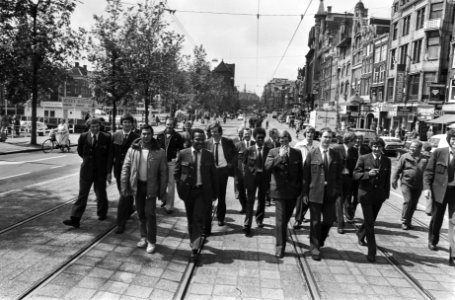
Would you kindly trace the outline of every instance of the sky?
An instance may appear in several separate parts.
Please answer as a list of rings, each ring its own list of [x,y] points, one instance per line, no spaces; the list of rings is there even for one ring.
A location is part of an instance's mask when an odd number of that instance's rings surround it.
[[[235,77],[235,84],[240,91],[246,90],[261,95],[265,84],[273,78],[286,78],[292,80],[296,80],[298,68],[305,65],[305,55],[308,51],[307,43],[309,31],[314,24],[314,16],[318,9],[321,0],[167,0],[167,7],[176,11],[174,15],[167,14],[167,18],[173,30],[185,36],[185,40],[182,54],[191,54],[195,46],[203,45],[207,53],[207,59],[215,66],[222,60],[227,63],[236,64]],[[72,18],[73,26],[89,29],[94,25],[93,14],[103,14],[106,4],[105,0],[80,0]],[[363,4],[369,11],[369,17],[390,18],[390,11],[393,0],[362,0]],[[356,4],[360,0],[324,0],[324,7],[332,6],[332,12],[341,13],[348,12],[352,13]],[[141,3],[141,0],[124,0],[125,4]],[[301,15],[304,15],[301,23]]]

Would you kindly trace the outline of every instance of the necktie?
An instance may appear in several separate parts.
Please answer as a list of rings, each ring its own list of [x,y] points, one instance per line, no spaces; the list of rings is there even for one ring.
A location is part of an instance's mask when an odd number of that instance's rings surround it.
[[[449,161],[448,176],[448,181],[449,183],[453,181],[455,176],[455,153],[452,153],[452,158],[450,162]]]
[[[263,170],[263,160],[262,151],[262,147],[258,147],[258,166],[260,170]]]
[[[218,148],[219,143],[215,143],[215,164],[217,167],[219,163]]]
[[[324,170],[327,177],[329,166],[328,159],[327,150],[324,150],[323,153],[324,166]]]

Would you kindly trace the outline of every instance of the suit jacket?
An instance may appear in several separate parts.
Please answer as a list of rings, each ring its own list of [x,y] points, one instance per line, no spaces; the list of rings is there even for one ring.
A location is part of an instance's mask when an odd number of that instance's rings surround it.
[[[177,188],[178,195],[182,200],[186,201],[190,200],[189,197],[192,186],[196,179],[196,166],[193,158],[192,147],[181,150],[178,155],[175,167],[174,176]],[[216,170],[214,162],[213,154],[209,151],[205,149],[202,149],[200,158],[201,178],[203,188],[204,198],[208,201],[210,201],[217,198],[217,189]]]
[[[112,167],[109,157],[110,150],[111,144],[111,136],[107,133],[99,131],[98,137],[97,144],[94,149],[92,145],[93,143],[91,134],[90,130],[81,134],[78,141],[77,151],[79,155],[83,160],[81,167],[81,176],[91,176],[95,171],[97,176],[107,177],[107,173],[111,171]]]
[[[244,141],[240,141],[235,144],[237,155],[237,163],[235,171],[236,171],[236,176],[239,177],[243,178],[244,174],[243,162],[244,158],[244,154],[247,148]],[[255,141],[251,140],[250,139],[250,144],[251,146],[255,145]]]
[[[266,172],[267,171],[271,173],[270,188],[270,198],[287,199],[297,198],[300,194],[302,190],[302,182],[301,178],[303,173],[302,158],[300,151],[289,147],[289,154],[287,158],[283,163],[283,161],[279,154],[281,148],[275,148],[270,150],[265,163]]]
[[[424,189],[428,189],[432,191],[432,196],[434,201],[438,203],[442,203],[444,199],[447,188],[448,182],[448,177],[449,157],[450,159],[449,150],[449,147],[435,149],[430,158],[424,172],[423,179],[423,183]]]
[[[256,146],[251,146],[246,149],[243,155],[243,159],[242,163],[244,172],[244,177],[245,187],[248,189],[253,189],[255,186],[255,180],[258,168],[258,160],[259,156],[258,155]],[[269,185],[270,179],[270,173],[265,170],[265,162],[269,153],[270,149],[265,144],[262,150],[263,154],[262,155],[262,160],[263,158],[262,164],[264,168],[263,172],[265,172],[267,185]]]
[[[184,148],[184,141],[181,135],[174,130],[170,137],[170,141],[166,147],[166,132],[162,132],[158,134],[156,139],[161,149],[164,149],[166,153],[167,160],[168,162],[177,157],[177,152]]]
[[[132,130],[131,130],[126,140],[124,140],[123,135],[123,130],[119,130],[114,133],[112,137],[112,143],[110,149],[109,158],[111,165],[113,165],[114,172],[114,176],[119,179],[121,175],[122,166],[127,152],[133,142],[141,136],[137,134]]]
[[[347,152],[346,154],[346,152],[344,144],[338,144],[333,147],[333,149],[337,151],[340,156],[341,159],[343,164],[343,168],[347,168],[348,171],[350,176],[352,176],[358,159],[358,151],[353,147],[349,148]]]
[[[335,202],[336,198],[341,194],[341,188],[342,180],[341,173],[343,169],[343,163],[338,152],[330,148],[328,154],[329,166],[327,174],[325,175],[323,155],[319,147],[315,147],[310,150],[306,158],[303,169],[303,195],[308,196],[310,202],[322,204],[324,203],[324,198],[326,198],[328,202]],[[324,194],[326,191],[327,195]]]
[[[234,176],[236,166],[237,162],[237,151],[235,146],[232,140],[228,138],[222,137],[221,138],[221,145],[222,145],[225,158],[228,164],[229,174],[230,176]],[[214,146],[214,142],[213,138],[210,138],[210,139],[206,141],[206,149],[212,152]]]
[[[391,168],[391,160],[382,154],[379,168],[379,172],[377,176],[371,177],[367,174],[371,169],[375,168],[375,162],[374,157],[372,153],[364,155],[360,156],[357,162],[354,172],[354,179],[359,181],[359,187],[358,194],[360,202],[364,201],[368,198],[379,198],[383,200],[389,198],[390,192]]]

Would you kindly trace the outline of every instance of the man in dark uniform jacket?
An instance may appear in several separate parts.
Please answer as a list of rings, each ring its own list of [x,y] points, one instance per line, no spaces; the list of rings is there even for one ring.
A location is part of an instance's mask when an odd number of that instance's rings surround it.
[[[244,182],[247,190],[246,217],[245,217],[243,230],[244,230],[246,236],[251,236],[251,231],[252,219],[256,195],[256,191],[258,191],[258,202],[255,216],[257,225],[259,227],[263,227],[263,221],[265,213],[265,195],[269,185],[270,179],[265,169],[265,161],[268,155],[270,149],[266,146],[264,144],[266,133],[263,128],[258,127],[254,129],[253,135],[257,143],[244,150],[243,157]]]
[[[206,219],[211,217],[212,201],[216,199],[217,195],[217,189],[216,174],[213,155],[210,151],[203,149],[205,140],[205,135],[202,129],[197,128],[192,131],[192,147],[180,151],[177,158],[174,175],[178,193],[180,198],[184,201],[188,223],[188,228],[190,239],[190,245],[192,250],[191,259],[194,260],[197,258],[197,253],[203,239],[206,224],[209,222]]]
[[[80,220],[86,208],[88,196],[93,183],[97,202],[97,214],[99,220],[105,220],[107,216],[108,204],[106,189],[107,174],[111,169],[111,165],[109,159],[109,155],[111,144],[111,138],[109,134],[100,131],[101,121],[96,118],[87,120],[87,125],[90,129],[86,132],[81,134],[78,141],[77,151],[79,155],[83,160],[80,171],[79,185],[79,194],[77,199],[73,206],[70,219],[62,222],[66,225],[78,228],[80,225]]]
[[[367,260],[371,262],[375,262],[376,250],[376,243],[374,230],[374,226],[377,216],[384,201],[389,198],[391,182],[391,161],[382,153],[385,146],[384,142],[381,138],[370,140],[370,145],[372,153],[360,156],[357,162],[354,172],[354,179],[359,180],[358,199],[363,211],[364,221],[357,233],[359,244],[365,246],[365,237],[367,238],[368,250]]]
[[[121,185],[120,183],[122,166],[127,152],[134,140],[141,137],[133,131],[133,127],[134,119],[131,114],[126,113],[121,117],[120,122],[122,125],[122,129],[115,132],[112,137],[112,141],[109,158],[111,166],[113,164],[114,174],[120,195],[117,211],[117,228],[116,233],[119,234],[123,233],[125,229],[125,225],[129,217],[134,210],[133,208],[134,198],[132,195],[126,196],[122,196],[121,191]],[[108,179],[110,182],[111,171],[108,174]]]
[[[206,142],[206,149],[213,153],[216,171],[218,186],[218,196],[217,217],[219,226],[224,226],[224,222],[226,213],[226,199],[225,201],[227,182],[229,176],[234,176],[235,168],[237,161],[237,154],[235,146],[231,139],[222,137],[222,128],[220,124],[216,123],[211,128],[212,138]],[[207,234],[211,233],[210,227],[207,225],[208,230]]]
[[[424,195],[428,198],[432,199],[432,217],[430,222],[428,246],[430,250],[436,251],[439,240],[439,236],[446,208],[448,205],[448,211],[449,227],[448,232],[450,248],[449,251],[449,266],[455,266],[455,176],[455,129],[450,129],[447,133],[446,137],[449,147],[435,149],[431,156],[424,173]]]
[[[342,192],[341,196],[337,200],[336,206],[338,229],[338,233],[343,234],[345,225],[344,218],[344,211],[348,214],[349,207],[349,203],[352,197],[353,178],[352,178],[354,169],[357,162],[358,156],[358,152],[353,146],[355,142],[356,138],[355,133],[351,132],[346,132],[343,137],[343,144],[334,146],[333,149],[338,151],[343,163],[342,174]]]
[[[284,257],[287,238],[287,225],[291,217],[296,204],[297,198],[300,194],[302,190],[302,156],[299,150],[293,149],[289,145],[292,139],[288,131],[281,131],[279,137],[281,146],[270,150],[265,163],[266,171],[271,172],[270,189],[270,197],[275,200],[276,210],[276,247],[275,256],[280,258]]]

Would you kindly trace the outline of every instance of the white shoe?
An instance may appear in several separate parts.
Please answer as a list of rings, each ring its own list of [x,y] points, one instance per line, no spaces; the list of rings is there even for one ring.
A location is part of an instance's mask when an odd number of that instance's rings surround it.
[[[150,254],[154,253],[155,252],[155,248],[156,248],[155,244],[149,243],[147,246],[146,252]]]
[[[140,248],[145,248],[147,246],[147,242],[145,238],[141,238],[139,242],[137,243],[137,247]]]

